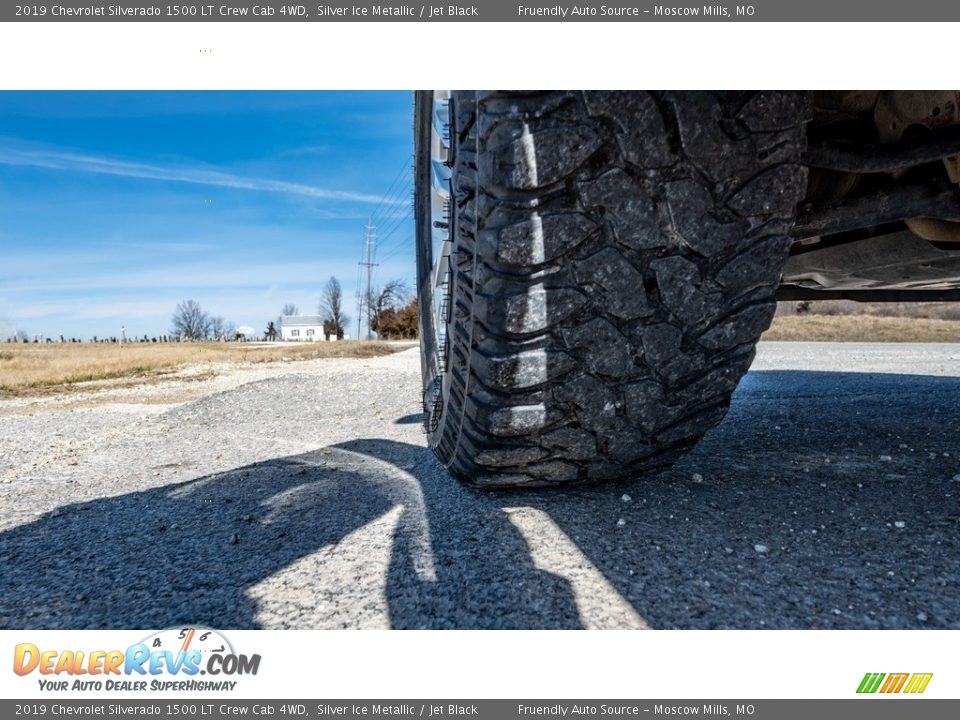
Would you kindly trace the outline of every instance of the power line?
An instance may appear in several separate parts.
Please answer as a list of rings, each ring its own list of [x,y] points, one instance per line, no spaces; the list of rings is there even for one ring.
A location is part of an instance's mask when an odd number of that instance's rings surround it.
[[[412,155],[406,158],[372,213],[369,217],[365,233],[364,257],[358,264],[357,291],[358,341],[361,335],[364,310],[367,317],[367,338],[372,337],[370,328],[372,310],[369,300],[372,289],[373,269],[380,263],[374,262],[376,251],[376,225],[381,222],[390,226],[385,239],[389,238],[413,213],[412,202],[405,214],[401,215],[400,209],[404,205],[399,200],[413,192]],[[364,292],[362,287],[364,270],[366,271],[366,287]],[[405,183],[400,180],[407,174]]]
[[[404,238],[403,242],[396,246],[394,250],[380,259],[380,263],[384,263],[401,253],[408,250],[412,249],[412,245],[406,245],[413,239],[412,235]]]
[[[412,172],[408,177],[399,184],[394,184],[385,192],[380,205],[375,211],[377,214],[375,217],[389,209],[387,206],[391,200],[394,200],[402,195],[413,183]]]
[[[403,175],[405,170],[406,171],[410,172],[409,184],[410,182],[412,185],[412,155],[405,158],[405,159],[400,169],[371,215],[371,220],[376,219],[379,212],[384,203],[391,194],[397,182]]]
[[[385,231],[382,241],[384,243],[395,233],[397,229],[403,225],[406,221],[412,217],[413,213],[413,208],[411,207],[405,215],[392,224],[389,230]]]
[[[388,247],[385,243],[380,249],[381,253],[385,253],[392,257],[394,252],[402,251],[408,247],[412,249],[412,245],[408,246],[407,244],[412,238],[411,234],[407,233],[405,237],[403,234],[397,236],[396,240],[389,244]]]
[[[361,263],[358,263],[356,281],[356,293],[355,297],[357,305],[356,310],[358,319],[362,317],[362,311],[363,307],[362,302],[362,286],[363,268]],[[358,326],[358,334],[356,339],[359,340],[359,323]]]
[[[395,253],[405,251],[403,250],[413,248],[413,244],[409,244],[412,238],[410,232],[405,235],[398,235],[397,239],[388,246],[381,247],[380,250],[382,257],[377,260],[384,260],[388,257],[393,257]]]
[[[403,175],[405,170],[412,166],[412,156],[405,158],[402,166],[388,187],[383,197],[375,209],[371,217],[377,214],[381,208],[385,200],[392,192],[397,182]]]
[[[398,192],[388,199],[390,207],[386,208],[378,215],[372,216],[373,221],[379,226],[392,221],[402,214],[413,204],[401,199],[412,194],[413,185],[412,181],[403,187],[399,188]]]
[[[376,231],[371,219],[366,226],[365,242],[366,256],[365,261],[362,261],[358,264],[366,268],[366,291],[361,300],[361,312],[358,313],[358,328],[357,339],[360,339],[362,315],[362,310],[365,305],[367,313],[367,340],[371,339],[371,315],[372,309],[369,302],[371,289],[373,268],[378,264],[373,262],[374,250],[376,239]]]

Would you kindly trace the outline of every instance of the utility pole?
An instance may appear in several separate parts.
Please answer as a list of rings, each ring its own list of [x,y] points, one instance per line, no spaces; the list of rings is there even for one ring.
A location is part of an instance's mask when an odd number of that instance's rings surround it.
[[[370,297],[373,267],[379,264],[373,262],[375,244],[376,238],[375,227],[372,223],[372,217],[366,226],[365,243],[365,261],[361,261],[359,265],[366,268],[366,288],[360,299],[360,312],[358,312],[358,328],[357,339],[360,340],[361,330],[361,320],[363,313],[363,309],[366,308],[367,320],[367,340],[371,339],[371,332],[370,327],[372,310],[370,306]]]

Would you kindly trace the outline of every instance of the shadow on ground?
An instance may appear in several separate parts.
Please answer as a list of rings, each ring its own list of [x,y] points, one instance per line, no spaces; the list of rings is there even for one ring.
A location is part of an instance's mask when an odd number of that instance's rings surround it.
[[[584,613],[585,604],[622,604],[649,626],[659,628],[879,628],[960,627],[960,488],[954,434],[960,423],[960,378],[801,372],[755,372],[744,379],[727,419],[675,468],[656,477],[594,489],[488,493],[463,488],[448,478],[425,448],[386,439],[357,440],[302,455],[276,459],[162,488],[69,505],[0,535],[0,625],[10,628],[163,627],[188,622],[233,629],[262,626],[251,588],[325,547],[331,556],[307,582],[320,588],[332,582],[339,542],[390,512],[399,512],[387,549],[384,600],[392,628],[572,628],[596,625]],[[338,626],[353,625],[348,602],[339,608]]]

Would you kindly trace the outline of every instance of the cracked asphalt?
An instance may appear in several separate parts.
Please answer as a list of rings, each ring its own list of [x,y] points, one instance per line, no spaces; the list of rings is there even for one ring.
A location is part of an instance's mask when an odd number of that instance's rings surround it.
[[[616,485],[555,491],[484,492],[463,488],[447,477],[425,447],[419,424],[419,361],[416,349],[369,360],[327,360],[285,364],[192,388],[188,396],[141,397],[134,391],[87,402],[0,403],[0,628],[161,628],[182,623],[239,628],[960,628],[960,445],[960,345],[903,345],[762,343],[754,367],[738,388],[729,416],[669,472]]]

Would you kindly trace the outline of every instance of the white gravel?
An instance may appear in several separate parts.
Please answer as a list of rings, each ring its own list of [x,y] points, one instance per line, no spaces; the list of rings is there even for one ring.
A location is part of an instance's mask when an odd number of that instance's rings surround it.
[[[671,470],[611,487],[498,493],[469,490],[452,481],[425,447],[420,425],[419,356],[415,350],[368,360],[328,360],[261,366],[215,378],[55,399],[0,401],[0,628],[165,627],[187,621],[222,627],[315,628],[758,628],[960,628],[960,548],[953,427],[960,425],[960,352],[956,346],[878,346],[774,343],[760,345],[756,366],[738,389],[728,418]],[[877,463],[892,448],[900,448],[890,462]]]

